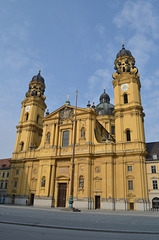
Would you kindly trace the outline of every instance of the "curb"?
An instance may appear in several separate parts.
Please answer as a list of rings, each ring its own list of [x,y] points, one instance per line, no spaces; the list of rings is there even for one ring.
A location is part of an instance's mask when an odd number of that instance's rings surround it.
[[[23,223],[7,221],[0,221],[0,224],[6,224],[13,225],[26,226],[30,227],[47,228],[51,229],[68,230],[77,231],[94,232],[110,233],[114,233],[131,234],[150,235],[159,235],[159,232],[145,231],[132,231],[126,230],[104,229],[99,229],[83,228],[73,227],[59,226],[49,225],[37,224]]]

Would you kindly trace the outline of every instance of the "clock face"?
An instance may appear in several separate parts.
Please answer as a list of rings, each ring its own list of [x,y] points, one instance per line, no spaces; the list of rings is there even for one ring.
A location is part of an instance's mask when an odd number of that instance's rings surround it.
[[[121,90],[123,91],[127,91],[129,87],[129,85],[128,84],[125,84],[121,85]]]
[[[30,106],[26,106],[25,111],[28,112],[29,112],[30,108]]]

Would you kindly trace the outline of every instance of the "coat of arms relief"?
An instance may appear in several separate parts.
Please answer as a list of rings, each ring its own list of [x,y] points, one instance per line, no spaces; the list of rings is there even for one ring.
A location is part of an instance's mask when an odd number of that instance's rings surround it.
[[[73,109],[68,107],[66,107],[60,111],[59,114],[60,120],[60,124],[64,123],[63,122],[63,121],[68,120],[72,117],[73,111]]]

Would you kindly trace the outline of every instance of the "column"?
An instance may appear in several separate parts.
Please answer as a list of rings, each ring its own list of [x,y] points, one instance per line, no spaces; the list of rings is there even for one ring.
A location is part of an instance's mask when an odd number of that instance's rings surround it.
[[[77,120],[77,124],[76,133],[76,143],[79,143],[80,133],[80,129],[79,124],[80,126],[79,121],[80,120]]]
[[[24,186],[22,191],[22,195],[27,195],[27,189],[28,181],[27,183],[28,175],[28,168],[30,167],[26,166],[24,168],[23,175],[24,173],[23,183],[24,181]]]
[[[58,146],[62,146],[62,141],[61,143],[62,135],[62,130],[60,128],[59,132],[58,145]]]
[[[55,134],[55,138],[54,145],[57,146],[58,144],[58,123],[56,123]]]
[[[29,196],[30,185],[31,181],[31,174],[32,166],[28,166],[28,173],[27,180],[28,184],[27,185],[26,192]]]
[[[79,166],[77,161],[74,166],[75,166],[74,171],[74,197],[78,197],[78,186],[79,188],[78,181],[78,177],[79,179],[78,172],[78,168]]]
[[[17,133],[16,142],[14,150],[14,152],[18,152],[20,150],[20,146],[19,148],[20,145],[20,143],[21,131],[20,133],[18,128]]]
[[[95,143],[96,141],[95,134],[94,133],[95,125],[95,121],[97,120],[93,119],[92,122],[92,142]]]
[[[35,123],[37,119],[37,107],[38,106],[34,105],[34,109],[32,121],[33,120]]]
[[[49,196],[54,197],[55,185],[55,168],[56,170],[55,166],[56,167],[54,162],[51,166],[51,176],[50,180],[51,178],[50,183],[50,189]]]
[[[26,107],[22,106],[21,117],[20,118],[20,122],[19,123],[23,122],[24,120],[23,116],[24,117],[25,108]]]
[[[40,146],[43,147],[44,147],[45,142],[46,138],[46,125],[44,125],[44,126],[43,130],[44,128],[43,133],[42,140]]]
[[[55,130],[55,124],[52,125],[51,134],[50,145],[53,146],[54,144],[55,138],[54,140]]]
[[[88,118],[86,122],[87,136],[86,141],[89,142],[90,142],[90,133],[91,135],[90,130],[91,132],[90,123],[90,119]]]
[[[37,184],[36,193],[37,196],[40,195],[41,185],[41,177],[42,167],[43,166],[39,165],[38,174]]]
[[[107,175],[106,172],[106,163],[104,163],[106,162],[102,163],[101,167],[102,165],[101,173],[102,171],[102,179],[103,191],[103,195],[102,193],[103,197],[103,198],[107,198],[106,189],[106,183],[107,185],[106,180]]]

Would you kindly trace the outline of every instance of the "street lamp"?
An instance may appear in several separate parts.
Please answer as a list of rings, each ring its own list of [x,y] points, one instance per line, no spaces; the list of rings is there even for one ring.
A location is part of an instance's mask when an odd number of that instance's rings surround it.
[[[69,201],[69,208],[73,209],[73,188],[74,172],[74,162],[75,148],[76,132],[76,122],[77,106],[77,102],[78,90],[76,90],[76,98],[75,113],[75,120],[74,129],[74,133],[73,148],[72,163],[72,167],[71,182],[71,187]]]

